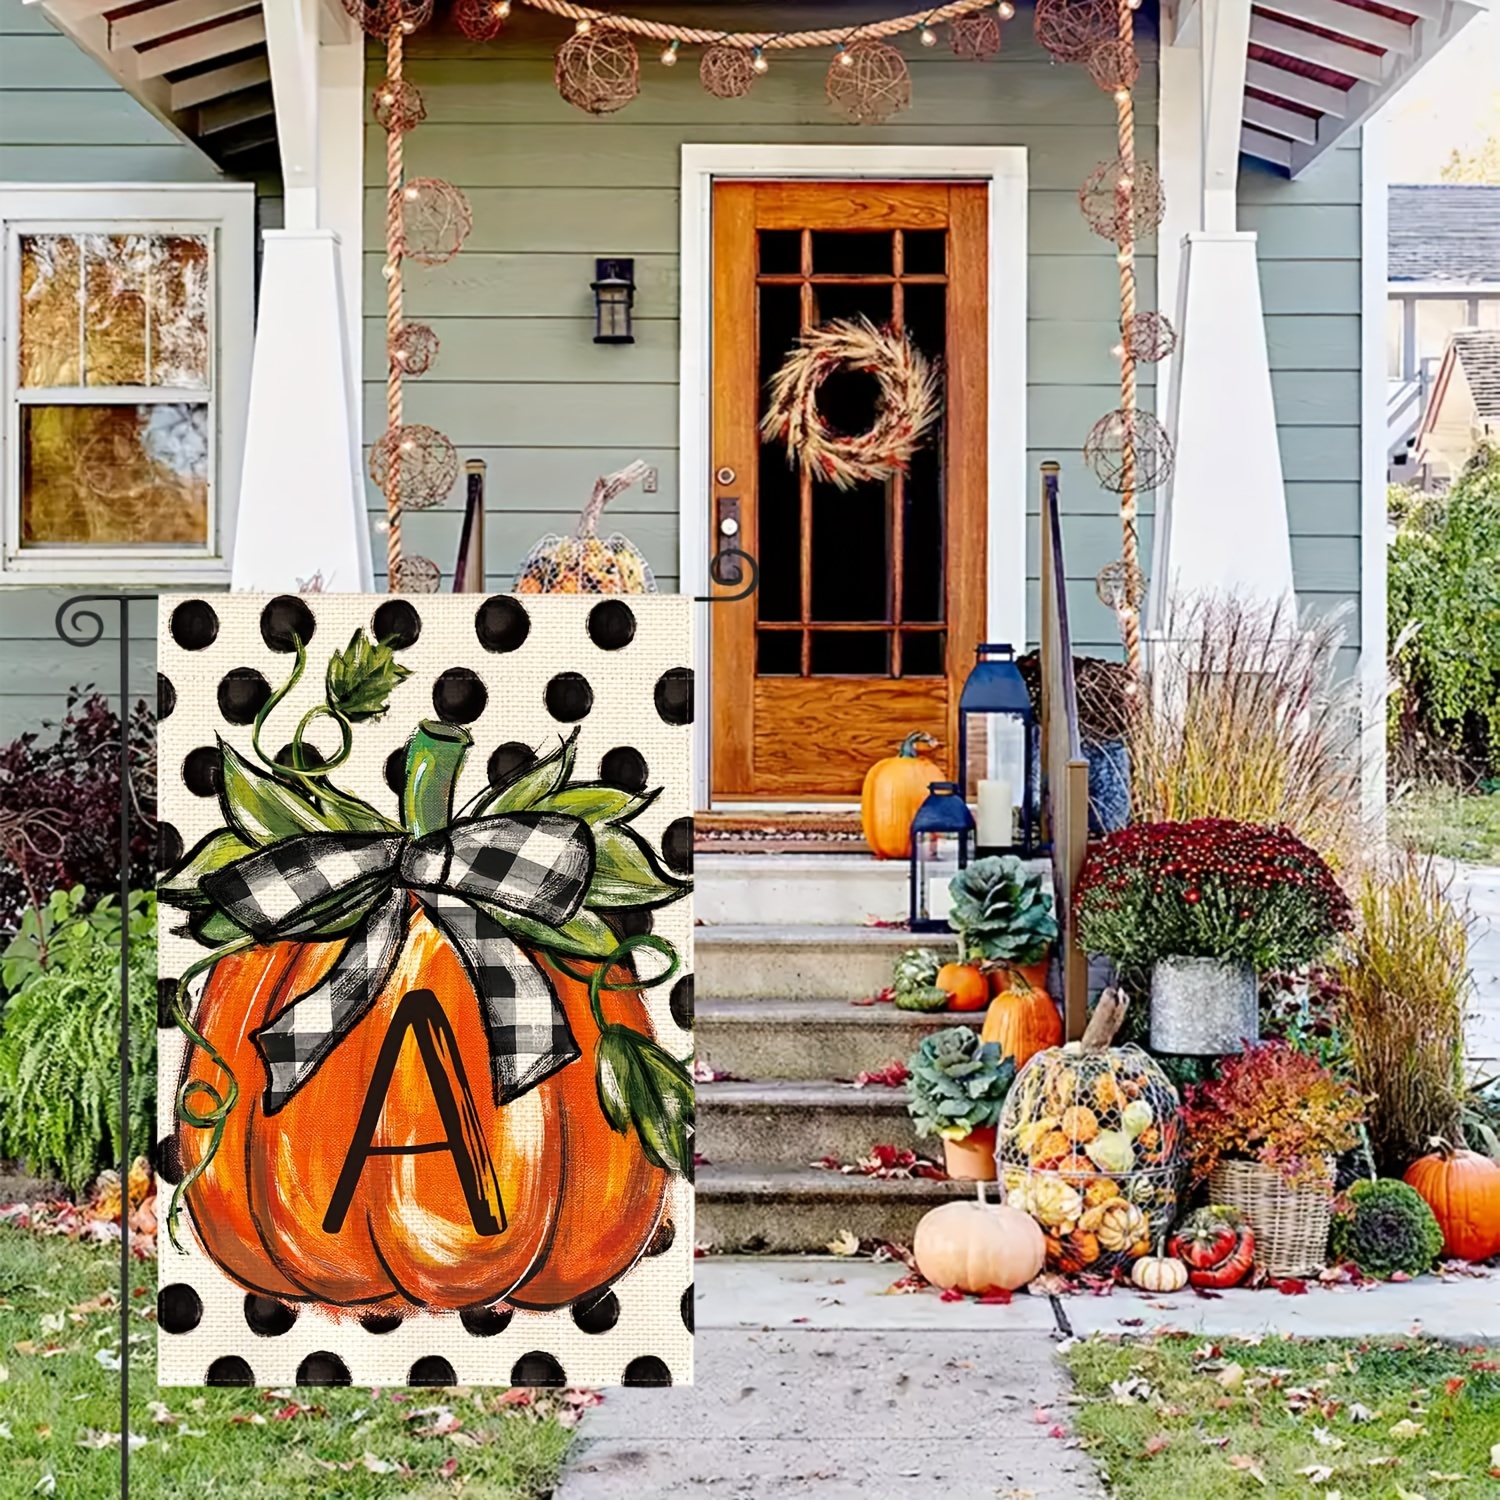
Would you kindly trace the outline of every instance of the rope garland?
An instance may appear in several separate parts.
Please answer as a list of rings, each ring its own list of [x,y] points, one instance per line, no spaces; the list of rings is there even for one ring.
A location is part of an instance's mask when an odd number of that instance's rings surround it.
[[[387,281],[386,333],[388,349],[398,347],[403,325],[402,234],[403,130],[387,131],[386,277]],[[387,588],[396,593],[402,557],[400,455],[394,447],[389,460],[389,480],[386,490],[388,531],[387,538]],[[403,424],[403,368],[399,360],[389,359],[387,381],[387,432],[395,433]],[[404,63],[404,34],[401,26],[393,26],[387,36],[387,80],[396,87],[401,84]]]
[[[1122,330],[1129,328],[1137,310],[1137,291],[1134,252],[1134,216],[1131,203],[1135,164],[1134,100],[1128,86],[1116,90],[1119,157],[1125,168],[1117,187],[1120,200],[1122,230],[1119,242],[1119,274]],[[1122,486],[1120,504],[1123,572],[1127,581],[1140,578],[1137,522],[1136,465],[1133,420],[1137,405],[1136,358],[1128,338],[1121,345],[1121,410],[1127,413],[1122,458]],[[1140,618],[1140,603],[1128,582],[1118,609],[1129,668],[1138,677],[1142,669]],[[1129,0],[1118,0],[1118,35],[1122,46],[1134,49],[1134,11]]]

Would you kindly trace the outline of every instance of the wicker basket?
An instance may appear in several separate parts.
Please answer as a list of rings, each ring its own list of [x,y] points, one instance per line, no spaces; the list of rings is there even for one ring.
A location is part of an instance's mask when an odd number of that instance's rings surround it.
[[[1231,1160],[1220,1163],[1209,1176],[1210,1201],[1237,1209],[1247,1220],[1255,1233],[1255,1264],[1276,1278],[1301,1277],[1319,1274],[1326,1266],[1332,1210],[1335,1158],[1328,1157],[1326,1185],[1290,1186],[1276,1170],[1250,1161]]]

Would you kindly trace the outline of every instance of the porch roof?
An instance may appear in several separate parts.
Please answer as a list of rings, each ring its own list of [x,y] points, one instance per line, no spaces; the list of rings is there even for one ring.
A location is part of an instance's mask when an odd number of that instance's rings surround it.
[[[1464,330],[1452,335],[1454,353],[1468,383],[1477,417],[1489,422],[1500,421],[1500,331],[1484,330]]]
[[[1446,184],[1392,185],[1389,190],[1389,279],[1394,282],[1450,282],[1461,288],[1464,284],[1500,284],[1500,185]]]

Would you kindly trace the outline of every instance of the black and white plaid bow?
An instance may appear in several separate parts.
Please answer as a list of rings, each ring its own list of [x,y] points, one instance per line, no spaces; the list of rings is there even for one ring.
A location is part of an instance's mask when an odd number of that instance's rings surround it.
[[[550,813],[516,813],[458,823],[427,836],[319,833],[287,838],[202,879],[201,888],[214,904],[260,943],[349,937],[330,972],[252,1036],[268,1068],[264,1114],[280,1110],[371,1006],[391,975],[401,951],[411,910],[409,891],[457,952],[477,993],[489,1040],[495,1100],[501,1104],[520,1096],[580,1054],[550,980],[506,932],[501,920],[506,914],[558,928],[577,915],[594,873],[594,846],[582,819]]]

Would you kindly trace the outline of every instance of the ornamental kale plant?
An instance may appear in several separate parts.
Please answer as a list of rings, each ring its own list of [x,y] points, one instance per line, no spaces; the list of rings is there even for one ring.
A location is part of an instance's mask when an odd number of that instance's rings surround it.
[[[1326,1180],[1327,1158],[1351,1149],[1357,1142],[1366,1104],[1356,1090],[1309,1056],[1279,1041],[1247,1047],[1241,1056],[1224,1060],[1218,1079],[1191,1087],[1187,1092],[1185,1122],[1195,1179],[1204,1180],[1222,1160],[1248,1159],[1277,1170],[1290,1185],[1310,1184]]]
[[[909,1111],[919,1134],[958,1141],[978,1129],[996,1126],[1006,1097],[1017,1073],[1014,1058],[1002,1057],[997,1042],[983,1043],[972,1027],[960,1026],[937,1031],[925,1038],[909,1061]]]
[[[1043,887],[1041,874],[1029,871],[1019,859],[1007,856],[981,858],[961,871],[949,882],[952,901],[948,924],[957,932],[965,960],[1027,965],[1041,962],[1058,933],[1051,897]]]
[[[1298,968],[1318,957],[1352,922],[1351,906],[1324,859],[1289,831],[1221,819],[1202,819],[1191,822],[1136,824],[1104,839],[1087,861],[1077,891],[1080,942],[1089,953],[1106,955],[1119,964],[1147,966],[1167,957],[1196,957],[1248,962],[1260,971]]]
[[[1413,1188],[1399,1180],[1379,1179],[1358,1182],[1349,1189],[1333,1222],[1331,1242],[1334,1261],[1339,1264],[1351,1263],[1368,1276],[1386,1277],[1399,1272],[1410,1277],[1429,1271],[1442,1252],[1444,1236],[1431,1208]]]

